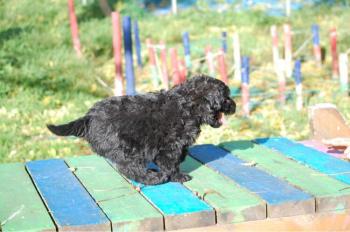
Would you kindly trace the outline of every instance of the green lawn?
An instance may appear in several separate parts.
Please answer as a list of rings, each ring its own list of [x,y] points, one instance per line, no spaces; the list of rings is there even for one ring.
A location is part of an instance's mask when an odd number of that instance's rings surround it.
[[[52,135],[46,128],[46,123],[63,123],[81,116],[94,102],[111,95],[110,89],[100,85],[99,79],[112,86],[114,74],[111,40],[111,19],[104,17],[95,4],[84,6],[80,5],[80,1],[76,1],[76,9],[78,17],[80,34],[84,57],[80,60],[76,57],[71,45],[69,22],[66,1],[52,0],[18,0],[0,1],[0,162],[11,162],[92,153],[88,145],[83,141],[73,138],[60,138]],[[190,33],[193,59],[203,56],[205,45],[210,44],[217,50],[220,46],[221,32],[225,30],[229,35],[229,52],[227,56],[227,64],[230,70],[232,66],[232,54],[231,37],[233,31],[240,31],[242,53],[251,57],[252,66],[258,67],[271,68],[271,41],[268,28],[273,24],[277,24],[281,33],[281,27],[287,20],[283,18],[272,18],[260,12],[236,13],[229,11],[222,13],[192,9],[184,11],[176,16],[154,16],[124,4],[119,4],[124,15],[131,14],[134,19],[138,17],[142,43],[148,37],[156,41],[165,40],[168,47],[176,46],[182,55],[181,34],[186,30]],[[236,98],[238,105],[238,111],[236,115],[228,117],[226,126],[219,129],[204,127],[198,143],[217,143],[233,139],[244,139],[265,136],[281,135],[296,139],[308,138],[309,132],[306,108],[300,112],[296,111],[293,95],[284,108],[277,106],[274,95],[276,91],[276,76],[272,73],[259,70],[251,74],[251,86],[267,93],[264,99],[255,98],[251,101],[258,103],[249,119],[242,117],[240,99]],[[303,62],[304,89],[309,92],[303,96],[307,105],[325,101],[335,103],[343,112],[346,118],[350,120],[350,111],[349,98],[340,92],[337,80],[332,80],[330,73],[329,41],[328,32],[332,26],[338,27],[338,50],[344,52],[350,48],[349,26],[350,12],[348,8],[320,6],[294,13],[290,20],[295,33],[293,40],[294,49],[298,48],[310,35],[311,24],[318,23],[321,29],[321,44],[327,48],[326,64],[320,69],[311,61]],[[142,92],[160,89],[151,85],[150,67],[147,63],[147,51],[143,43],[143,60],[146,64],[143,70],[137,70],[137,91]],[[312,47],[310,44],[301,54],[305,59],[312,58]],[[230,75],[230,84],[232,88],[240,86]],[[293,80],[288,80],[288,89],[292,91],[294,87]],[[205,66],[192,72],[206,72]],[[319,91],[312,94],[311,90]]]

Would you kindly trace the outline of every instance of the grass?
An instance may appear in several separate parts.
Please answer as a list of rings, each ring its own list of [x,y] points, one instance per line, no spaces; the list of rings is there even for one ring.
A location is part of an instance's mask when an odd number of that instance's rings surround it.
[[[110,18],[104,17],[95,3],[85,6],[80,5],[80,1],[76,1],[76,10],[79,22],[80,37],[84,56],[81,60],[76,57],[71,45],[70,30],[66,2],[57,0],[40,0],[36,1],[22,0],[0,1],[0,94],[0,162],[14,162],[92,153],[85,141],[72,138],[59,138],[49,133],[45,126],[48,123],[59,123],[66,122],[82,115],[92,104],[100,99],[111,95],[110,89],[103,87],[96,79],[100,79],[113,87],[114,69],[112,55]],[[193,59],[203,56],[204,46],[210,44],[217,50],[220,46],[220,36],[223,29],[230,35],[237,30],[240,34],[242,54],[251,56],[252,66],[271,68],[271,52],[269,28],[273,23],[279,26],[279,32],[286,19],[269,17],[260,12],[237,12],[229,11],[220,13],[213,11],[192,9],[184,11],[176,16],[154,16],[135,8],[135,4],[131,6],[118,4],[124,15],[129,14],[138,19],[142,41],[149,37],[154,41],[165,40],[168,47],[175,46],[182,55],[181,35],[186,29],[191,35],[191,50]],[[227,125],[217,130],[204,126],[197,143],[217,143],[233,139],[248,139],[257,137],[282,135],[297,139],[305,139],[310,135],[307,118],[307,109],[296,111],[293,95],[284,107],[279,107],[274,97],[265,95],[265,99],[253,98],[252,101],[258,104],[249,118],[242,117],[241,112],[226,118]],[[334,26],[338,28],[338,49],[343,52],[350,47],[350,40],[347,22],[350,22],[350,13],[348,9],[335,6],[331,8],[323,5],[294,13],[291,19],[292,28],[297,32],[292,39],[296,50],[310,35],[310,24],[317,22],[321,29],[321,44],[328,49],[328,29]],[[336,104],[349,120],[350,114],[349,98],[339,92],[338,82],[330,77],[330,59],[328,53],[325,65],[319,69],[311,60],[303,63],[304,90],[318,90],[317,94],[305,94],[304,99],[307,104],[322,102],[331,102]],[[276,76],[268,72],[254,71],[251,76],[251,86],[272,95],[276,93]],[[146,64],[143,70],[136,70],[138,92],[152,91],[160,88],[152,86],[150,79],[150,69],[147,58],[147,50],[143,49],[143,60]],[[307,59],[313,56],[309,45],[300,55]],[[232,48],[230,43],[227,58],[228,67],[232,67]],[[230,85],[234,88],[240,86],[230,75]],[[294,85],[292,80],[288,80],[288,89],[293,91]],[[205,64],[193,72],[206,72]],[[240,99],[236,98],[238,110],[242,109]]]

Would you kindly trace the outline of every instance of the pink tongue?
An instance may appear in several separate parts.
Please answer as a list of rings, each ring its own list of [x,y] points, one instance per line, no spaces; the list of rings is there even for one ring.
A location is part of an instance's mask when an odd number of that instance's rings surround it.
[[[218,120],[222,125],[224,122],[224,120],[223,113],[222,114],[220,111]]]

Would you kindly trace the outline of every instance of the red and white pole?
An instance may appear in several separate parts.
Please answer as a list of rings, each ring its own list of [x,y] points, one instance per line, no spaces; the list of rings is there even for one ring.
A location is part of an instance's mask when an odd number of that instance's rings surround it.
[[[169,89],[168,69],[167,64],[167,54],[166,47],[164,41],[161,41],[161,46],[162,46],[160,54],[161,61],[162,77],[163,88],[167,90]]]
[[[207,45],[205,50],[206,56],[206,61],[208,65],[208,67],[209,75],[213,77],[215,76],[215,72],[214,59],[211,46],[209,45]]]
[[[238,32],[235,32],[233,36],[233,54],[234,60],[235,74],[234,74],[236,82],[241,80],[241,59],[240,48],[240,44]]]
[[[287,77],[291,77],[292,75],[292,38],[291,28],[289,24],[284,24],[284,37],[285,55],[285,61],[286,75]]]
[[[337,44],[337,33],[335,28],[332,28],[330,34],[330,43],[331,47],[332,65],[332,77],[334,78],[338,78],[339,76],[339,65],[338,61]]]
[[[115,75],[114,88],[114,95],[117,96],[122,96],[123,94],[123,87],[122,66],[122,41],[120,21],[120,16],[118,12],[113,12],[111,13],[112,17],[113,45],[114,58],[115,68],[116,77]]]
[[[220,49],[218,57],[219,69],[220,74],[221,78],[222,81],[227,85],[228,85],[227,70],[225,60],[225,54],[223,50],[224,49]]]
[[[179,68],[178,60],[177,56],[177,52],[176,48],[170,48],[170,53],[172,68],[172,75],[173,85],[177,85],[181,83],[181,78]]]
[[[68,0],[68,5],[70,21],[71,32],[73,45],[74,49],[76,52],[78,57],[80,57],[82,56],[80,40],[79,39],[78,25],[76,16],[74,8],[74,0]]]

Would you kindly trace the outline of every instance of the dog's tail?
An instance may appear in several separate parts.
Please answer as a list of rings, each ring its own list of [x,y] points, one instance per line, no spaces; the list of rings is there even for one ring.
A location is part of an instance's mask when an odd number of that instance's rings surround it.
[[[90,116],[85,116],[69,123],[61,125],[47,125],[47,128],[53,133],[60,136],[70,136],[83,137],[87,134],[90,120]]]

